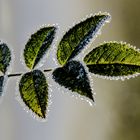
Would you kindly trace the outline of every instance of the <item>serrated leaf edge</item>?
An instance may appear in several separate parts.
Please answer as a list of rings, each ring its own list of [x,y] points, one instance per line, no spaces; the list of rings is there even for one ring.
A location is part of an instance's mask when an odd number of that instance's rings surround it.
[[[15,59],[14,52],[13,48],[12,48],[8,46],[12,46],[13,45],[8,45],[10,44],[6,41],[2,39],[0,39],[0,44],[6,44],[6,46],[7,46],[9,50],[11,55],[11,59],[8,66],[7,67],[7,72],[6,70],[5,75],[7,75],[11,73],[12,69],[12,67],[10,66],[12,66]]]
[[[25,111],[34,119],[40,122],[47,122],[48,120],[50,109],[52,102],[52,94],[53,96],[52,92],[52,88],[51,90],[52,85],[50,84],[49,83],[49,79],[51,79],[45,76],[46,78],[47,83],[48,81],[48,102],[47,102],[48,104],[46,110],[46,114],[47,114],[45,118],[42,118],[40,117],[34,112],[26,105],[21,97],[19,88],[19,84],[21,79],[25,74],[25,73],[21,75],[22,76],[18,78],[16,83],[15,90],[16,91],[15,94],[15,100],[17,100],[19,104],[20,104],[24,111]],[[31,72],[35,71],[33,70],[31,71],[29,72]],[[43,71],[42,73],[45,75]]]
[[[103,41],[105,42],[101,43],[97,46],[93,48],[92,49],[89,53],[86,53],[85,57],[87,55],[94,49],[106,44],[114,43],[123,45],[127,45],[129,49],[130,48],[131,48],[140,53],[140,49],[138,48],[135,47],[137,46],[134,46],[128,43],[121,41]],[[115,63],[111,63],[109,64],[113,64]],[[83,60],[84,62],[84,57]],[[118,64],[119,64],[119,63],[118,62]],[[126,64],[127,64],[127,63],[126,62]]]
[[[94,84],[92,76],[88,71],[88,69],[84,62],[79,61],[83,66],[87,74],[87,78],[88,76],[90,86],[92,93],[93,99],[94,97],[94,102],[89,98],[79,94],[77,92],[69,90],[70,89],[66,88],[58,83],[53,79],[54,83],[55,83],[58,91],[61,91],[62,94],[66,95],[66,93],[71,97],[75,98],[76,99],[80,99],[82,101],[86,102],[92,107],[97,104],[95,103],[96,97],[95,98],[96,93],[94,92],[94,88],[93,84],[94,86],[93,82]]]
[[[87,47],[86,46],[89,46],[93,43],[94,40],[98,37],[99,33],[105,25],[105,23],[110,23],[111,19],[111,15],[107,12],[99,12],[97,13],[88,15],[84,18],[82,19],[78,22],[74,22],[71,27],[70,25],[67,30],[68,31],[63,31],[62,34],[63,32],[62,36],[57,44],[57,46],[58,46],[62,39],[65,34],[76,25],[82,22],[83,22],[88,18],[89,18],[100,15],[105,15],[107,16],[106,19],[102,19],[100,24],[97,26],[95,31],[94,32],[93,34],[92,32],[92,37],[88,43],[88,44],[85,45],[85,47],[81,50],[83,51],[79,53],[75,58],[79,59],[80,61],[80,58],[84,58],[85,54],[85,52],[88,48],[89,51],[89,48]],[[61,66],[62,66],[59,62],[57,57],[58,55],[56,55],[56,59],[58,64]],[[67,62],[69,58],[65,61]],[[57,54],[57,52],[55,53]],[[58,48],[57,49],[58,51]]]
[[[42,28],[49,27],[55,27],[55,29],[59,29],[59,27],[57,23],[55,24],[44,24],[38,27],[32,32],[28,33],[27,38],[27,39],[23,45],[24,46],[25,46],[28,41],[29,40],[30,40],[32,35],[34,34]],[[24,55],[24,53],[23,53],[25,49],[25,48],[26,47],[22,47],[20,54],[20,61],[23,66],[24,66],[25,70],[28,70],[26,71],[30,70],[32,70],[28,68],[25,62]],[[40,61],[41,64],[37,64],[36,67],[37,70],[39,68],[42,67],[44,61],[45,63],[46,59],[45,61],[45,54]],[[57,35],[54,35],[54,39],[55,37]],[[51,45],[52,47],[53,43],[53,41]],[[41,62],[42,60],[43,62]]]
[[[98,78],[110,80],[120,80],[124,81],[125,80],[129,80],[130,78],[134,78],[138,76],[140,76],[140,73],[138,73],[126,76],[104,76],[97,74],[92,73],[92,75]]]
[[[105,76],[97,74],[96,74],[89,72],[90,73],[94,76],[98,78],[110,80],[122,80],[123,81],[127,79],[128,81],[130,78],[134,78],[140,75],[140,73],[136,73],[131,75],[125,76]],[[103,45],[107,43],[115,43],[123,45],[127,45],[130,49],[131,48],[140,53],[140,49],[139,48],[135,48],[137,47],[123,41],[104,41],[104,42],[99,44],[99,45],[94,48],[94,49],[99,47],[99,46]],[[87,52],[86,56],[88,54]]]

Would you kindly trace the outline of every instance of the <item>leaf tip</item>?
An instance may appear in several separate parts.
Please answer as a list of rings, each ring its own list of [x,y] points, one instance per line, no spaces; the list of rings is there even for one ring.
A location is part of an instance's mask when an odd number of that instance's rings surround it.
[[[36,113],[36,115],[39,115],[37,116],[43,119],[46,119],[46,111],[41,111],[40,113]]]
[[[32,34],[30,39],[28,41],[25,46],[24,53],[24,57],[25,63],[28,68],[32,70],[32,69],[36,68],[35,67],[44,56],[46,52],[47,52],[51,45],[55,37],[55,35],[57,27],[52,25],[53,26],[47,26],[43,25],[41,28],[34,33]]]
[[[94,103],[95,101],[93,97],[93,94],[92,97],[90,98]]]

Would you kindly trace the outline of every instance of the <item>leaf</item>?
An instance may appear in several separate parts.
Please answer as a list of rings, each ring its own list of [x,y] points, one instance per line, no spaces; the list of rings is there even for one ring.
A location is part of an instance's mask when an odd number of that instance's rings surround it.
[[[4,76],[0,76],[0,96],[2,96],[3,92],[3,88],[4,80]]]
[[[81,22],[73,27],[67,32],[66,33],[63,37],[58,46],[57,55],[58,62],[62,65],[66,64],[69,60],[73,58],[78,54],[80,53],[80,52],[89,41],[90,43],[90,39],[92,39],[100,29],[105,22],[110,18],[110,15],[108,14],[97,14],[99,15],[92,16]]]
[[[32,69],[37,65],[40,60],[44,55],[50,46],[54,38],[56,28],[54,27],[46,27],[42,28],[32,35],[31,36],[31,37],[27,43],[24,50],[24,56],[25,62],[28,68]]]
[[[88,78],[87,74],[83,66],[80,62],[76,61],[70,61],[65,65],[63,66],[65,67],[61,67],[54,70],[53,74],[53,78],[56,82],[72,91],[74,91],[81,95],[85,96],[89,98],[94,101],[92,94],[92,91],[90,86],[90,82]]]
[[[0,46],[0,70],[4,75],[6,73],[7,69],[8,65],[9,66],[11,59],[11,53],[8,47],[5,43],[1,43]]]
[[[43,73],[39,70],[35,70],[31,72],[29,72],[27,73],[22,76],[19,86],[19,89],[21,97],[26,105],[35,113],[40,117],[43,118],[47,117],[46,116],[46,107],[48,104],[48,85],[46,81],[46,79]]]
[[[86,56],[84,59],[84,61],[89,69],[89,71],[95,74],[97,74],[105,76],[128,76],[134,74],[140,73],[140,52],[133,47],[128,44],[124,43],[112,42],[107,42],[109,43],[105,43],[94,49],[88,54]]]

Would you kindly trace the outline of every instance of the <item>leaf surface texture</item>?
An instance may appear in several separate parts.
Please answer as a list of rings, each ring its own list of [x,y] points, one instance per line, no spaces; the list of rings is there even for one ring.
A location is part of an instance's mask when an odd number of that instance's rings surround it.
[[[140,73],[140,52],[133,47],[128,44],[124,43],[112,42],[107,42],[109,43],[105,43],[94,49],[88,54],[86,56],[84,59],[84,61],[89,69],[89,71],[95,74],[97,74],[105,76],[126,76],[138,73]]]
[[[31,37],[27,43],[24,50],[24,56],[25,62],[28,68],[33,69],[38,63],[44,55],[50,46],[54,38],[56,28],[54,27],[45,27],[43,28],[42,28],[32,35],[31,36]]]
[[[83,66],[80,62],[76,61],[71,61],[69,62],[63,67],[58,68],[54,70],[53,75],[54,80],[62,86],[65,86],[63,87],[67,88],[72,91],[76,92],[81,95],[87,97],[92,100],[94,101],[92,94],[92,91],[90,86],[90,82],[88,78],[87,74]]]
[[[5,43],[1,43],[0,46],[0,70],[4,75],[6,73],[7,69],[8,65],[9,66],[11,59],[11,52],[8,47]]]
[[[73,27],[67,32],[65,34],[60,42],[58,46],[57,55],[58,62],[62,65],[66,64],[66,63],[80,53],[81,51],[90,41],[96,34],[100,29],[105,22],[110,18],[110,15],[106,14],[97,14],[99,15],[92,16],[83,21],[78,24],[77,24]]]
[[[23,75],[19,84],[19,89],[21,97],[26,105],[36,114],[40,117],[43,118],[47,117],[46,116],[46,111],[48,103],[48,85],[46,81],[45,75],[39,70],[33,70],[35,71],[29,72]]]

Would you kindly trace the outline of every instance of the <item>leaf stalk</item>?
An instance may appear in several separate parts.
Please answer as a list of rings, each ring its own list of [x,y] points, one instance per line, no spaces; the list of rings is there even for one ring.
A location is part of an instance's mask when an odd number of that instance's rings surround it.
[[[6,75],[9,77],[15,77],[23,75],[23,73],[14,73],[16,74],[12,74]],[[45,72],[49,72],[53,70],[51,69],[42,70]]]

